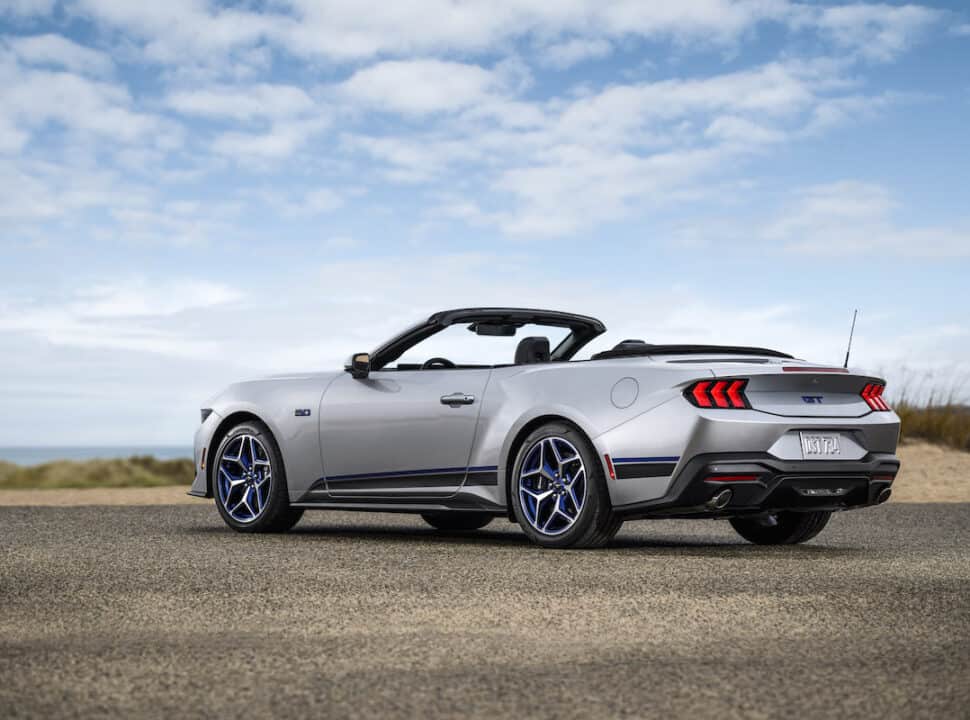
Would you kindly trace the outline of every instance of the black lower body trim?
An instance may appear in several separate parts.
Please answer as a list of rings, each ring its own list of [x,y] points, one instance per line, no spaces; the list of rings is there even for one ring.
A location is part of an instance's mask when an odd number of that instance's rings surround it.
[[[687,463],[674,479],[667,494],[655,500],[615,507],[614,512],[628,519],[659,517],[721,517],[779,511],[847,510],[877,504],[883,491],[891,486],[900,464],[895,455],[872,453],[857,461],[783,461],[765,453],[723,453],[696,456]],[[725,507],[715,510],[708,505],[714,496],[726,489],[731,489],[731,500]],[[707,478],[718,476],[756,476],[754,480],[742,482],[713,482]]]
[[[384,497],[368,499],[357,497],[342,499],[329,496],[325,499],[321,498],[316,500],[308,493],[297,502],[291,503],[294,508],[310,509],[402,513],[438,512],[447,511],[468,511],[487,512],[500,516],[506,515],[506,508],[471,494],[459,493],[447,499],[431,499],[424,501],[408,498],[397,499]]]

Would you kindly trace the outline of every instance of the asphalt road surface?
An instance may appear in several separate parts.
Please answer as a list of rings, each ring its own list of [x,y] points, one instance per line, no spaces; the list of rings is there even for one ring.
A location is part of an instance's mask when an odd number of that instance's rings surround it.
[[[226,530],[211,504],[175,507],[0,508],[0,716],[202,717],[230,713],[254,717],[527,717],[550,718],[657,717],[970,717],[970,505],[890,505],[837,516],[814,542],[800,547],[762,548],[742,543],[724,522],[657,521],[628,524],[611,547],[598,551],[541,551],[504,520],[474,534],[441,537],[410,516],[309,513],[289,536],[246,536]]]

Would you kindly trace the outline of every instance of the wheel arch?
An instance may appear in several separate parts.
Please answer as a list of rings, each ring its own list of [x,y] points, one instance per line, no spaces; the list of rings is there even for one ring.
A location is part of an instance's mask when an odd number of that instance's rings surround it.
[[[265,428],[271,441],[275,446],[283,466],[283,473],[285,478],[285,460],[271,425],[258,415],[250,411],[240,410],[231,413],[223,418],[212,435],[209,443],[206,464],[206,497],[213,497],[212,471],[215,459],[215,454],[227,434],[236,426],[244,422],[257,422]]]
[[[504,456],[505,463],[504,468],[503,484],[507,517],[512,523],[517,522],[512,507],[512,496],[511,489],[515,460],[527,436],[543,425],[554,422],[559,422],[570,426],[578,432],[595,448],[591,435],[576,421],[563,415],[554,413],[545,413],[529,420],[516,432]]]

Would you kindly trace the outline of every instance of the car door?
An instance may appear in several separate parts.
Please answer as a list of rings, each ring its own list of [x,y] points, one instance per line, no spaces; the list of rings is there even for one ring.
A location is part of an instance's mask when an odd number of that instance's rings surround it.
[[[327,489],[335,497],[386,497],[419,499],[450,496],[457,492],[464,480],[483,396],[491,372],[488,368],[460,369],[376,370],[364,379],[355,379],[349,374],[335,380],[320,402],[320,442]]]

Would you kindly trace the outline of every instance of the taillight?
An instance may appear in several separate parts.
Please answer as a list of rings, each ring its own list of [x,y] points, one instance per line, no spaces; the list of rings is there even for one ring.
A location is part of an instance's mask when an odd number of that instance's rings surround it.
[[[861,396],[867,403],[872,410],[877,411],[890,411],[890,408],[882,398],[885,387],[885,385],[880,383],[868,383],[861,392]]]
[[[685,390],[685,396],[694,406],[704,408],[737,409],[744,409],[751,408],[745,394],[745,389],[748,383],[746,379],[731,380],[701,381],[693,384]]]

